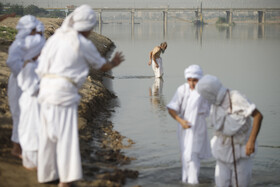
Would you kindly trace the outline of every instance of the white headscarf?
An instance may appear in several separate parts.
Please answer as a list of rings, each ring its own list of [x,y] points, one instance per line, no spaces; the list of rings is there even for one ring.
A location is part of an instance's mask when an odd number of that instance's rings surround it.
[[[203,76],[203,72],[201,68],[199,67],[201,66],[195,65],[190,65],[189,67],[185,69],[184,73],[185,77],[185,79],[192,78],[200,79]]]
[[[29,60],[30,60],[40,54],[41,51],[45,43],[45,38],[38,34],[35,35],[30,35],[25,38],[25,46],[26,52],[24,56],[24,61]]]
[[[44,26],[44,24],[40,21],[38,20],[36,28],[37,33],[38,32],[42,32],[43,33],[45,29]]]
[[[68,16],[67,16],[63,23],[61,27],[62,32],[66,32],[73,29],[76,31],[80,32],[83,31],[89,31],[93,29],[96,23],[96,17],[95,13],[89,5],[82,5],[78,7]]]
[[[16,27],[16,28],[18,31],[17,36],[16,34],[16,39],[20,39],[25,37],[29,35],[33,29],[35,29],[38,23],[38,21],[34,16],[30,15],[26,15],[20,18]]]
[[[227,89],[224,87],[217,77],[210,75],[206,75],[200,79],[196,86],[196,88],[199,94],[206,99],[207,99],[210,104],[219,105],[221,104],[226,94]]]
[[[57,28],[56,34],[60,34],[61,39],[63,37],[70,41],[72,46],[78,50],[79,49],[79,45],[78,32],[85,31],[89,31],[93,29],[96,23],[96,17],[95,13],[91,8],[89,5],[82,5],[78,7],[72,12],[72,13],[67,16],[63,22],[62,26],[58,29]]]

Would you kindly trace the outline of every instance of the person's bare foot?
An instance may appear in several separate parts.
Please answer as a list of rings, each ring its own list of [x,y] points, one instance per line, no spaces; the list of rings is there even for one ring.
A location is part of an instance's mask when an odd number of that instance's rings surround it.
[[[30,171],[36,171],[37,169],[37,167],[31,168],[30,168],[23,166],[24,168]]]
[[[20,144],[18,143],[13,142],[13,146],[11,152],[12,155],[17,157],[21,159],[22,159],[22,154],[21,156],[22,150]]]
[[[58,185],[58,187],[71,187],[72,185],[72,183],[64,183],[60,182]]]

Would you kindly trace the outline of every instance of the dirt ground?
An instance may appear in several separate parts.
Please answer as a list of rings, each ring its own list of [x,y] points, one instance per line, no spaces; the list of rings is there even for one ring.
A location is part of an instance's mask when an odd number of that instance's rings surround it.
[[[125,182],[127,178],[138,178],[138,171],[120,169],[123,164],[129,164],[132,159],[123,154],[122,149],[129,148],[134,142],[130,139],[123,136],[113,128],[113,124],[108,120],[115,107],[114,103],[116,96],[107,89],[103,83],[103,78],[110,79],[114,77],[92,70],[80,92],[82,99],[79,108],[79,123],[80,145],[84,178],[81,181],[75,182],[75,186],[85,187],[92,186],[122,186]],[[8,49],[12,41],[4,41],[0,39],[0,130],[0,187],[10,187],[57,186],[57,181],[47,184],[39,184],[37,181],[36,171],[28,171],[22,167],[21,160],[11,155],[11,150],[12,144],[10,139],[12,131],[12,121],[11,114],[9,110],[7,94],[7,85],[10,72],[9,68],[6,66],[6,62]],[[115,44],[109,39],[96,33],[92,33],[90,38],[104,57],[110,55]],[[39,18],[44,24],[46,29],[45,34],[46,38],[53,34],[55,30],[62,23],[62,19],[46,18]],[[0,23],[0,26],[16,28],[15,27],[19,18],[9,18]]]

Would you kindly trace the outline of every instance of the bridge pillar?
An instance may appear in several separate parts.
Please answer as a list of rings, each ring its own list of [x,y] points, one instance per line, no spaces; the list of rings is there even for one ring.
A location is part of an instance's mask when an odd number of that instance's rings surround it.
[[[135,9],[132,9],[131,12],[131,35],[133,39],[134,36],[134,19]]]
[[[228,24],[232,24],[232,19],[233,21],[232,16],[233,18],[233,14],[232,10],[228,10],[230,11],[226,11],[227,18],[226,16],[227,22]]]
[[[167,17],[168,11],[166,10],[164,11],[163,12],[163,35],[165,36],[167,32],[167,20],[168,22]]]
[[[258,23],[262,24],[265,23],[265,11],[258,11]]]
[[[195,10],[195,16],[197,19],[198,15],[198,10]]]
[[[102,21],[103,23],[102,18],[102,12],[101,8],[98,12],[99,16],[99,34],[101,34],[102,30]]]

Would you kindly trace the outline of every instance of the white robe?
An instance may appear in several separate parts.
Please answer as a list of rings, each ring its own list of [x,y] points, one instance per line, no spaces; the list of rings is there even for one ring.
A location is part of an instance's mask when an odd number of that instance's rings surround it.
[[[155,63],[153,59],[152,61],[152,68],[154,72],[155,78],[159,78],[163,76],[163,69],[162,58],[160,57],[161,58],[157,58],[156,61],[159,67],[157,68]]]
[[[16,39],[12,44],[9,49],[7,62],[6,63],[9,68],[10,68],[11,72],[8,83],[8,99],[13,121],[13,128],[11,140],[16,143],[19,143],[18,132],[18,126],[20,115],[20,110],[18,100],[19,102],[19,97],[21,96],[22,90],[19,88],[17,80],[17,76],[23,66],[23,57],[25,53],[25,51],[24,47],[25,43],[24,39]]]
[[[251,177],[252,163],[251,159],[255,153],[249,157],[246,154],[246,144],[248,140],[251,130],[251,121],[250,116],[256,108],[255,104],[254,104],[249,101],[237,91],[233,90],[234,91],[230,91],[230,95],[232,106],[232,114],[229,115],[230,111],[229,97],[227,93],[221,106],[217,106],[213,105],[211,113],[212,120],[212,124],[216,131],[214,136],[211,141],[211,146],[213,155],[217,161],[216,166],[215,176],[216,184],[219,187],[230,186],[228,180],[232,181],[232,183],[235,183],[233,162],[234,162],[231,138],[233,136],[235,152],[235,157],[237,164],[238,175],[239,181],[239,186],[248,186]],[[257,151],[257,142],[255,148],[255,152]]]
[[[98,70],[107,61],[101,57],[95,46],[91,42],[81,35],[75,35],[75,33],[61,33],[57,31],[47,42],[41,53],[39,60],[39,65],[36,71],[41,79],[40,86],[40,92],[38,98],[41,108],[41,118],[42,128],[40,132],[40,142],[38,158],[38,178],[39,182],[46,182],[58,179],[62,182],[71,182],[82,178],[82,172],[79,145],[78,128],[78,104],[80,100],[80,96],[78,90],[84,82],[88,74],[89,65]],[[78,37],[78,40],[72,43],[72,37]]]
[[[169,108],[176,111],[180,116],[182,118],[190,122],[191,128],[184,130],[179,123],[178,126],[178,132],[177,130],[179,140],[182,157],[183,170],[182,175],[182,179],[184,183],[192,172],[197,174],[193,176],[188,181],[193,184],[198,183],[197,177],[199,171],[200,163],[200,159],[206,159],[211,157],[210,145],[208,140],[207,129],[207,125],[205,119],[209,115],[210,106],[207,101],[198,94],[196,90],[191,91],[189,88],[189,84],[186,83],[178,88],[174,96],[170,102],[167,106]],[[193,164],[191,163],[195,161],[193,169],[189,170],[189,166]]]
[[[39,141],[38,138],[38,132],[40,127],[39,122],[40,124],[39,113],[39,105],[37,101],[37,95],[39,88],[39,80],[37,74],[35,73],[35,69],[37,66],[37,61],[34,61],[27,64],[20,72],[17,77],[18,83],[22,91],[22,93],[19,99],[19,104],[21,113],[19,123],[18,130],[19,138],[19,142],[22,148],[23,154],[22,153],[23,158],[23,162],[24,166],[30,168],[37,167],[37,153]],[[32,154],[25,152],[33,152]]]

